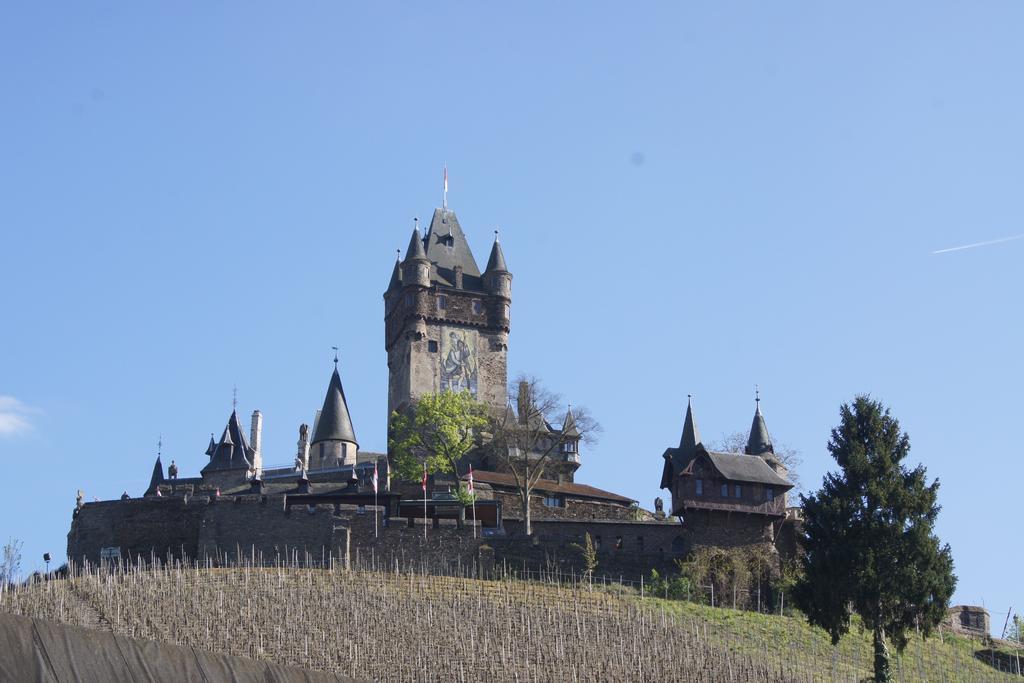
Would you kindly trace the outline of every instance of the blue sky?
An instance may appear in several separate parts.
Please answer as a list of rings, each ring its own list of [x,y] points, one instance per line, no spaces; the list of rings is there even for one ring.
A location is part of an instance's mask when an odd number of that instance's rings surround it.
[[[989,606],[998,624],[1019,596],[1020,545],[1007,530],[1020,518],[1022,365],[1021,240],[938,254],[936,250],[1022,234],[1024,164],[1021,5],[1007,2],[838,6],[833,3],[523,3],[514,7],[475,3],[305,3],[298,5],[224,3],[7,5],[0,21],[0,320],[0,459],[7,481],[0,499],[0,537],[24,538],[27,569],[47,550],[62,557],[76,489],[101,499],[143,492],[162,433],[165,455],[190,475],[202,467],[208,434],[222,430],[237,385],[240,412],[264,411],[267,462],[291,461],[298,427],[320,405],[332,367],[330,346],[341,345],[343,377],[360,444],[368,451],[385,448],[386,386],[382,299],[397,247],[406,246],[413,216],[427,218],[441,199],[441,167],[449,165],[450,200],[480,261],[498,225],[514,283],[509,371],[535,373],[572,402],[588,406],[606,428],[601,443],[585,452],[579,479],[653,504],[664,448],[678,441],[688,392],[706,441],[749,427],[756,383],[773,438],[802,452],[804,482],[815,485],[833,464],[824,447],[841,403],[864,391],[888,403],[912,439],[911,459],[942,480],[939,533],[953,548],[960,582],[955,601]]]

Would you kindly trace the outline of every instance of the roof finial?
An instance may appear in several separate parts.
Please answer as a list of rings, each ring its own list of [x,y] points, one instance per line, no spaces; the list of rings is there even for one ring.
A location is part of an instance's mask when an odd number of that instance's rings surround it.
[[[447,211],[447,204],[448,182],[447,166],[445,161],[443,173],[443,209]]]
[[[331,346],[334,351],[334,359],[335,369],[337,369],[338,363],[338,347],[336,346]]]
[[[759,385],[755,384],[755,400],[758,404],[760,400],[759,395]]]
[[[396,249],[396,263],[401,261],[401,256],[400,258],[401,251],[400,249]]]
[[[499,229],[497,226],[494,231],[495,238],[495,242],[499,242]]]
[[[414,217],[414,229],[418,234],[419,232],[419,221],[418,217]]]
[[[233,412],[237,410],[237,385],[234,385],[233,390]]]
[[[162,454],[162,434],[160,434],[158,440],[158,459]]]

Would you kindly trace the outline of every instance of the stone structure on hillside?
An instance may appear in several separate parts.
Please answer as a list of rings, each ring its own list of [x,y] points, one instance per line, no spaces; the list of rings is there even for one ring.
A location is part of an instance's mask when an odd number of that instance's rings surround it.
[[[419,396],[446,391],[468,391],[497,415],[538,435],[537,448],[552,451],[529,500],[534,536],[525,539],[516,480],[504,462],[485,447],[466,456],[460,475],[473,466],[477,504],[465,507],[449,490],[456,481],[430,477],[425,495],[420,482],[393,482],[388,454],[361,451],[336,358],[322,402],[310,423],[299,425],[296,452],[265,459],[262,412],[253,411],[247,435],[235,407],[217,440],[211,433],[198,477],[166,476],[159,452],[143,497],[77,505],[67,541],[70,560],[179,556],[225,558],[245,552],[269,560],[287,552],[349,560],[353,553],[411,558],[440,542],[448,543],[449,559],[474,563],[485,542],[493,559],[549,566],[552,561],[575,567],[587,532],[598,547],[602,567],[638,575],[655,567],[669,569],[691,549],[705,545],[779,547],[779,531],[786,521],[786,471],[776,459],[758,406],[746,454],[715,453],[702,446],[689,406],[679,447],[666,450],[662,487],[671,491],[671,506],[654,514],[639,507],[635,499],[579,482],[581,434],[576,413],[568,406],[559,424],[551,424],[532,409],[528,385],[518,387],[519,404],[508,403],[508,353],[512,277],[496,232],[484,271],[479,269],[456,214],[445,206],[435,211],[425,235],[415,226],[403,259],[396,261],[384,295],[384,343],[389,371],[387,414],[410,410]]]
[[[702,442],[693,414],[692,399],[688,404],[679,446],[665,450],[661,487],[671,492],[671,514],[683,519],[693,541],[699,545],[729,546],[762,543],[774,545],[787,517],[786,494],[794,486],[786,477],[786,467],[776,456],[760,408],[760,399],[758,395],[752,425],[744,454],[710,451]]]

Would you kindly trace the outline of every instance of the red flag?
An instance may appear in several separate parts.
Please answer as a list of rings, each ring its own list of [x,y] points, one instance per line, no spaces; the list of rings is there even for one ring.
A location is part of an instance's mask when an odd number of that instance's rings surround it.
[[[376,494],[378,491],[378,469],[376,461],[374,464],[373,477],[372,481],[373,485],[373,489]]]
[[[471,496],[474,492],[474,488],[473,471],[471,464],[469,468],[468,483],[468,492]]]
[[[424,465],[422,483],[421,487],[425,495],[427,486],[427,469],[425,463]]]

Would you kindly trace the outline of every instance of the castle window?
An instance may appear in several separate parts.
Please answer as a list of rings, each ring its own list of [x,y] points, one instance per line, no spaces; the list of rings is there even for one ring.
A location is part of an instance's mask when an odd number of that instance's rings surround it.
[[[734,491],[735,497],[738,498],[742,498],[742,492],[741,485],[739,484],[735,484]]]
[[[447,306],[447,297],[444,295],[437,295],[437,306],[438,310],[445,310]]]
[[[723,483],[722,485],[721,483],[721,497],[726,498],[729,496],[728,484],[727,483]]]
[[[544,497],[543,502],[544,505],[550,507],[564,507],[565,503],[564,498],[557,496],[552,495],[548,495]]]
[[[478,300],[474,300],[472,303],[472,312],[477,315],[483,314],[483,307],[482,302]]]
[[[428,340],[428,352],[434,353],[438,353],[438,342],[433,340]]]
[[[695,496],[703,496],[703,479],[695,479]]]
[[[509,305],[504,303],[503,308],[503,312],[504,318],[508,319],[510,316],[510,312]]]
[[[774,488],[768,485],[765,489],[765,498],[768,502],[774,500]]]

